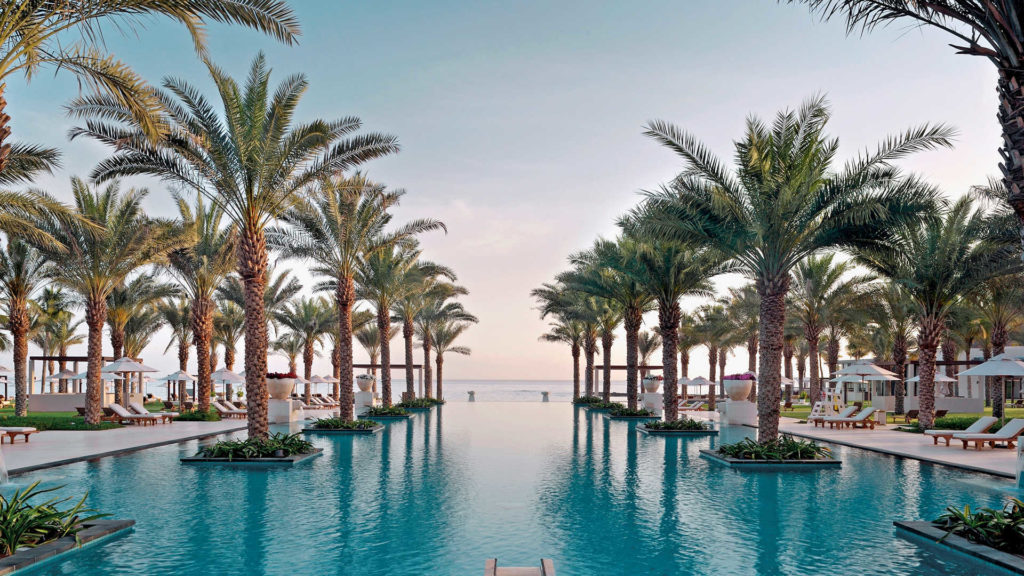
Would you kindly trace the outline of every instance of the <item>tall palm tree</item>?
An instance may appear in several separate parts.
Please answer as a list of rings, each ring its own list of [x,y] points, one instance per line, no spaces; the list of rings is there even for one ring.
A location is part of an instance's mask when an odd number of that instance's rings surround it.
[[[30,324],[29,303],[35,292],[43,285],[50,265],[44,255],[26,242],[14,238],[9,240],[5,249],[0,250],[0,295],[5,305],[6,327],[11,333],[12,342],[15,386],[15,415],[26,416],[28,409],[27,380],[26,370]]]
[[[914,328],[916,322],[913,303],[899,283],[886,282],[874,287],[869,294],[871,305],[868,309],[868,317],[876,329],[880,338],[890,349],[889,358],[899,379],[893,382],[895,400],[894,410],[896,414],[903,414],[905,409],[906,383],[905,383],[908,355],[914,342]]]
[[[618,303],[622,310],[626,335],[627,379],[627,403],[630,409],[636,409],[638,392],[638,355],[637,342],[644,312],[651,309],[654,298],[638,279],[643,274],[637,259],[640,252],[639,243],[629,238],[623,238],[616,241],[598,239],[591,249],[569,256],[574,269],[559,275],[558,279],[570,289]]]
[[[288,359],[288,369],[290,373],[297,373],[297,359],[303,352],[305,344],[301,335],[295,332],[286,332],[274,340],[271,345],[272,349],[281,353]]]
[[[570,349],[573,365],[573,400],[580,398],[580,358],[584,336],[582,324],[574,320],[560,320],[550,324],[550,330],[539,338],[543,341],[566,344]],[[650,350],[650,354],[654,353],[655,348]]]
[[[302,75],[289,76],[272,92],[270,85],[270,71],[263,53],[254,60],[243,87],[210,61],[205,61],[221,102],[224,117],[216,115],[214,105],[196,88],[179,79],[164,79],[164,89],[153,92],[165,106],[160,121],[167,126],[167,134],[154,143],[145,137],[145,127],[134,122],[119,103],[108,101],[72,109],[76,113],[90,118],[84,128],[73,131],[73,136],[88,135],[115,148],[114,155],[99,164],[92,175],[100,181],[120,175],[151,174],[207,196],[238,229],[238,273],[244,283],[246,322],[245,344],[246,394],[248,400],[248,429],[250,437],[265,437],[268,433],[266,375],[268,336],[263,297],[269,263],[265,228],[297,203],[301,192],[316,181],[351,169],[368,160],[398,151],[397,141],[393,137],[375,134],[347,137],[362,126],[354,116],[334,121],[316,119],[303,124],[293,123],[296,108],[308,84]]]
[[[1020,127],[1024,124],[1024,63],[1024,7],[1015,1],[966,0],[789,0],[808,4],[814,12],[827,19],[840,15],[847,20],[848,32],[857,29],[869,31],[880,25],[903,22],[916,26],[938,29],[954,38],[957,43],[951,45],[957,53],[988,58],[998,71],[997,89],[1000,100],[997,114],[1003,137],[999,152],[1003,161],[999,164],[1005,189],[1010,192],[1004,197],[1016,215],[1018,226],[1024,231],[1024,134]],[[1024,233],[1018,239],[1024,245]]]
[[[223,347],[223,355],[225,368],[233,371],[237,344],[244,331],[244,311],[240,306],[229,300],[218,300],[217,309],[214,316],[214,341]]]
[[[437,397],[443,400],[443,374],[444,356],[449,353],[469,356],[471,351],[468,347],[456,345],[455,341],[473,324],[469,322],[456,322],[444,321],[435,325],[431,336],[434,343],[437,384]]]
[[[188,371],[189,349],[192,344],[193,332],[191,328],[191,313],[189,300],[181,297],[167,299],[156,306],[163,318],[163,322],[171,329],[170,338],[164,352],[170,351],[172,347],[176,347],[179,371]]]
[[[367,324],[355,331],[354,337],[360,344],[368,356],[371,364],[377,364],[379,360],[381,344],[380,337],[381,335],[375,322]],[[371,368],[369,373],[376,375],[376,368]],[[391,337],[396,336],[398,332],[392,329]]]
[[[719,303],[700,306],[696,312],[697,330],[702,339],[702,344],[708,349],[709,371],[709,379],[712,383],[709,387],[709,409],[714,410],[716,403],[716,392],[714,384],[716,380],[716,370],[719,360],[719,355],[724,353],[722,346],[732,332],[732,326],[726,308]]]
[[[56,282],[78,295],[85,307],[85,318],[88,329],[88,359],[85,416],[86,423],[98,424],[102,415],[101,404],[102,333],[107,313],[107,296],[132,273],[142,267],[162,260],[166,254],[181,244],[176,230],[165,222],[155,221],[144,216],[141,203],[147,194],[145,189],[132,189],[122,193],[119,183],[115,181],[102,190],[91,190],[81,179],[73,178],[72,183],[75,210],[80,218],[69,222],[52,215],[38,220],[38,227],[59,241],[59,248],[46,243],[39,246],[46,258],[53,263],[51,273]]]
[[[57,355],[66,357],[71,346],[77,345],[85,342],[85,338],[77,332],[79,327],[83,324],[83,320],[76,319],[69,308],[71,302],[58,290],[52,291],[65,303],[56,308],[46,311],[47,320],[42,330],[47,334],[49,344]],[[58,383],[58,391],[66,394],[68,380],[62,378]],[[57,367],[59,371],[67,370],[67,360],[60,360]],[[44,294],[50,290],[44,289]]]
[[[430,360],[432,356],[432,345],[431,332],[435,323],[442,321],[477,321],[476,317],[466,311],[462,303],[450,299],[458,295],[460,291],[452,290],[449,294],[442,291],[434,291],[427,295],[426,303],[416,316],[414,322],[415,333],[420,339],[423,352],[423,367],[424,395],[428,398],[433,398],[433,383],[432,368]]]
[[[683,312],[680,318],[680,322],[677,332],[677,346],[680,357],[680,378],[688,378],[690,359],[690,351],[702,343],[701,336],[698,329],[697,320],[692,313]],[[685,400],[686,391],[685,387],[680,390],[684,395]]]
[[[322,297],[312,298],[302,297],[292,302],[275,315],[278,323],[289,330],[289,335],[301,341],[305,383],[304,394],[305,402],[310,405],[312,392],[309,380],[312,376],[312,366],[314,359],[316,347],[321,344],[336,318],[331,315],[333,311]]]
[[[340,378],[342,370],[342,344],[339,331],[339,326],[336,322],[326,334],[331,346],[332,375],[335,379],[332,396],[335,401],[339,401],[341,395]],[[357,310],[353,312],[351,322],[354,335],[368,325],[375,324],[376,314],[368,310]],[[336,303],[332,302],[331,308],[333,317],[337,317]],[[376,380],[373,384],[373,392],[376,393]],[[372,373],[377,374],[374,368]]]
[[[125,328],[128,322],[147,307],[163,299],[174,296],[177,292],[177,288],[173,285],[160,281],[158,274],[152,271],[147,271],[139,274],[115,287],[108,295],[106,300],[107,312],[107,323],[113,356],[119,358],[125,356],[124,350]]]
[[[992,278],[985,282],[978,292],[977,308],[989,329],[989,337],[993,354],[1003,354],[1011,332],[1024,323],[1024,275],[1017,274]],[[992,415],[999,418],[1003,418],[1005,395],[1003,378],[996,378],[991,393]]]
[[[747,371],[756,372],[757,366],[760,298],[754,285],[748,284],[740,288],[730,288],[728,298],[723,300],[730,320],[735,328],[735,340],[746,347],[748,363]],[[757,384],[755,380],[748,396],[748,401],[757,402]]]
[[[974,209],[969,199],[961,198],[946,211],[920,221],[902,226],[887,246],[862,247],[855,252],[858,261],[880,275],[901,286],[913,304],[917,321],[920,376],[919,387],[919,421],[924,428],[932,425],[934,413],[934,382],[936,353],[946,320],[954,307],[993,279],[1018,271],[1020,264],[1013,247],[987,242],[985,236],[989,228],[984,215]]]
[[[268,270],[266,276],[269,280],[265,283],[263,296],[265,315],[268,327],[277,330],[277,314],[301,291],[302,286],[298,279],[291,275],[291,270],[282,270],[279,274],[272,265]],[[231,274],[226,279],[216,290],[216,300],[230,302],[243,310],[243,331],[244,325],[245,290],[244,283],[237,274]]]
[[[845,247],[870,246],[891,237],[895,226],[913,220],[934,203],[938,192],[912,177],[904,177],[892,162],[913,152],[949,145],[952,131],[943,126],[916,128],[883,141],[874,153],[864,154],[836,171],[833,165],[839,142],[824,132],[831,114],[823,96],[805,102],[798,111],[781,111],[769,126],[753,116],[747,122],[746,134],[736,144],[736,169],[732,172],[693,136],[665,122],[651,122],[646,133],[682,157],[685,163],[682,174],[666,187],[650,194],[637,210],[637,219],[654,233],[683,242],[696,242],[718,250],[741,266],[753,280],[760,298],[759,325],[759,440],[766,441],[777,438],[780,402],[781,356],[790,273],[801,260],[820,251]]]
[[[142,352],[149,344],[154,336],[165,324],[162,314],[156,306],[149,305],[144,308],[130,319],[125,328],[125,335],[124,352],[126,356],[134,358],[140,357]]]
[[[293,226],[288,229],[273,229],[267,239],[287,257],[306,259],[314,264],[310,272],[326,280],[317,288],[333,291],[338,314],[339,338],[341,357],[341,418],[353,418],[352,315],[356,299],[355,282],[361,262],[374,253],[411,240],[414,235],[434,229],[446,230],[443,223],[429,219],[414,220],[393,231],[386,230],[394,217],[389,210],[398,205],[405,192],[400,190],[388,190],[382,185],[370,181],[358,174],[348,178],[338,177],[322,178],[310,189],[308,197],[284,214],[284,220]]]
[[[186,245],[169,255],[166,268],[190,299],[190,321],[197,358],[197,382],[198,410],[208,412],[212,387],[211,372],[214,367],[211,356],[214,343],[215,294],[217,289],[230,274],[234,266],[236,242],[235,227],[222,225],[223,213],[217,206],[206,206],[201,196],[197,197],[193,207],[181,194],[175,194],[174,199],[178,209]]]
[[[160,103],[145,82],[122,62],[104,52],[103,36],[111,27],[128,34],[136,33],[152,16],[161,16],[183,24],[189,32],[196,50],[204,54],[207,21],[240,25],[267,33],[288,44],[292,44],[300,32],[297,20],[285,2],[280,0],[184,1],[133,0],[116,2],[89,0],[75,0],[68,2],[6,2],[0,11],[0,112],[0,174],[13,167],[23,168],[27,159],[42,162],[38,154],[26,154],[25,147],[12,146],[6,142],[11,133],[4,95],[5,82],[19,73],[28,81],[45,67],[69,72],[96,95],[103,93],[121,104],[153,135],[160,131],[153,116]],[[69,34],[78,37],[77,41],[66,41]],[[79,100],[90,100],[89,95]]]
[[[647,366],[653,357],[655,352],[662,346],[662,338],[657,327],[651,331],[641,331],[638,336],[638,350],[639,362],[641,366]],[[647,371],[641,368],[640,376],[642,378],[647,376]]]
[[[456,279],[453,271],[445,267],[429,269],[422,267],[414,267],[405,273],[402,280],[403,288],[400,295],[392,303],[393,320],[400,323],[403,336],[406,385],[405,398],[409,400],[415,398],[415,384],[413,364],[413,349],[416,319],[431,302],[433,297],[429,294],[434,292],[435,296],[468,294],[468,290],[447,281]]]

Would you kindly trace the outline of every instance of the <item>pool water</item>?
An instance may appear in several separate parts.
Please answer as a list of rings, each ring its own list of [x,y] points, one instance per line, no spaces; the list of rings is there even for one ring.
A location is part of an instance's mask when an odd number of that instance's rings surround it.
[[[197,451],[196,441],[15,476],[20,485],[36,480],[64,485],[68,496],[88,491],[90,506],[138,521],[134,531],[45,564],[25,574],[319,575],[402,576],[482,574],[485,558],[497,556],[500,565],[538,566],[540,557],[553,557],[559,576],[656,576],[682,574],[894,574],[917,575],[995,573],[992,569],[960,555],[918,545],[894,535],[893,519],[932,519],[951,503],[998,507],[1012,491],[1012,481],[837,447],[844,464],[840,471],[740,473],[700,459],[697,451],[720,441],[736,441],[751,430],[724,428],[720,439],[649,437],[636,432],[634,422],[612,422],[566,403],[477,403],[452,403],[406,422],[392,423],[379,435],[364,437],[313,437],[323,456],[291,469],[264,470],[179,464],[178,458]]]

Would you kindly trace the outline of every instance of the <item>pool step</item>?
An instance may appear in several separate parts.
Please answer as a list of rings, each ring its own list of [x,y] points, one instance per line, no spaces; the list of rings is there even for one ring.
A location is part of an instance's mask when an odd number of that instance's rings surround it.
[[[508,567],[498,568],[497,563],[497,559],[487,559],[485,565],[485,571],[484,576],[556,576],[552,559],[541,559],[539,568],[521,567]]]

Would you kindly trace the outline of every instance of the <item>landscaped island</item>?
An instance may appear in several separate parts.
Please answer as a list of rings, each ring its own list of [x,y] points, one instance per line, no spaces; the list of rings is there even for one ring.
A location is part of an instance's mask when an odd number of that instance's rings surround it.
[[[303,429],[303,432],[308,433],[349,434],[373,434],[383,429],[383,425],[373,420],[346,420],[339,418],[322,418],[313,421],[309,427]]]
[[[314,447],[312,443],[297,434],[274,433],[265,438],[251,437],[241,440],[223,440],[202,448],[195,456],[180,459],[185,463],[212,462],[246,463],[265,464],[296,464],[320,454],[322,450]]]
[[[379,406],[371,407],[359,416],[362,419],[408,419],[413,415],[404,408],[398,405],[387,407]]]
[[[719,431],[713,430],[710,422],[694,420],[686,417],[683,417],[673,421],[650,421],[642,423],[638,427],[639,430],[650,435],[675,436],[700,436],[717,435]]]
[[[842,462],[833,457],[831,449],[813,441],[794,438],[788,435],[784,435],[773,440],[758,442],[750,438],[734,443],[720,445],[717,450],[701,450],[701,455],[712,461],[732,467],[753,469],[804,468],[816,468],[839,467]]]

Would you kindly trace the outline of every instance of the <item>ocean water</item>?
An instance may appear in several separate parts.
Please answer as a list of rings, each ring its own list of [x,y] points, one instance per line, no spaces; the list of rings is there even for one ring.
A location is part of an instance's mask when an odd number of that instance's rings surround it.
[[[361,437],[311,437],[324,455],[292,469],[254,470],[239,467],[182,465],[178,457],[194,454],[200,445],[190,442],[15,476],[18,485],[39,480],[69,496],[89,492],[88,505],[138,522],[132,532],[48,562],[25,575],[244,575],[461,576],[481,574],[486,557],[497,557],[501,566],[536,566],[540,557],[552,557],[560,576],[771,575],[942,575],[997,574],[975,560],[898,537],[891,522],[897,519],[934,519],[947,505],[998,506],[1014,492],[1011,481],[840,447],[841,471],[739,473],[701,459],[698,450],[750,435],[750,428],[723,428],[720,438],[660,438],[639,434],[633,422],[615,422],[564,402],[453,402],[407,421],[390,423],[381,434]],[[502,393],[515,394],[533,388],[514,388]]]

